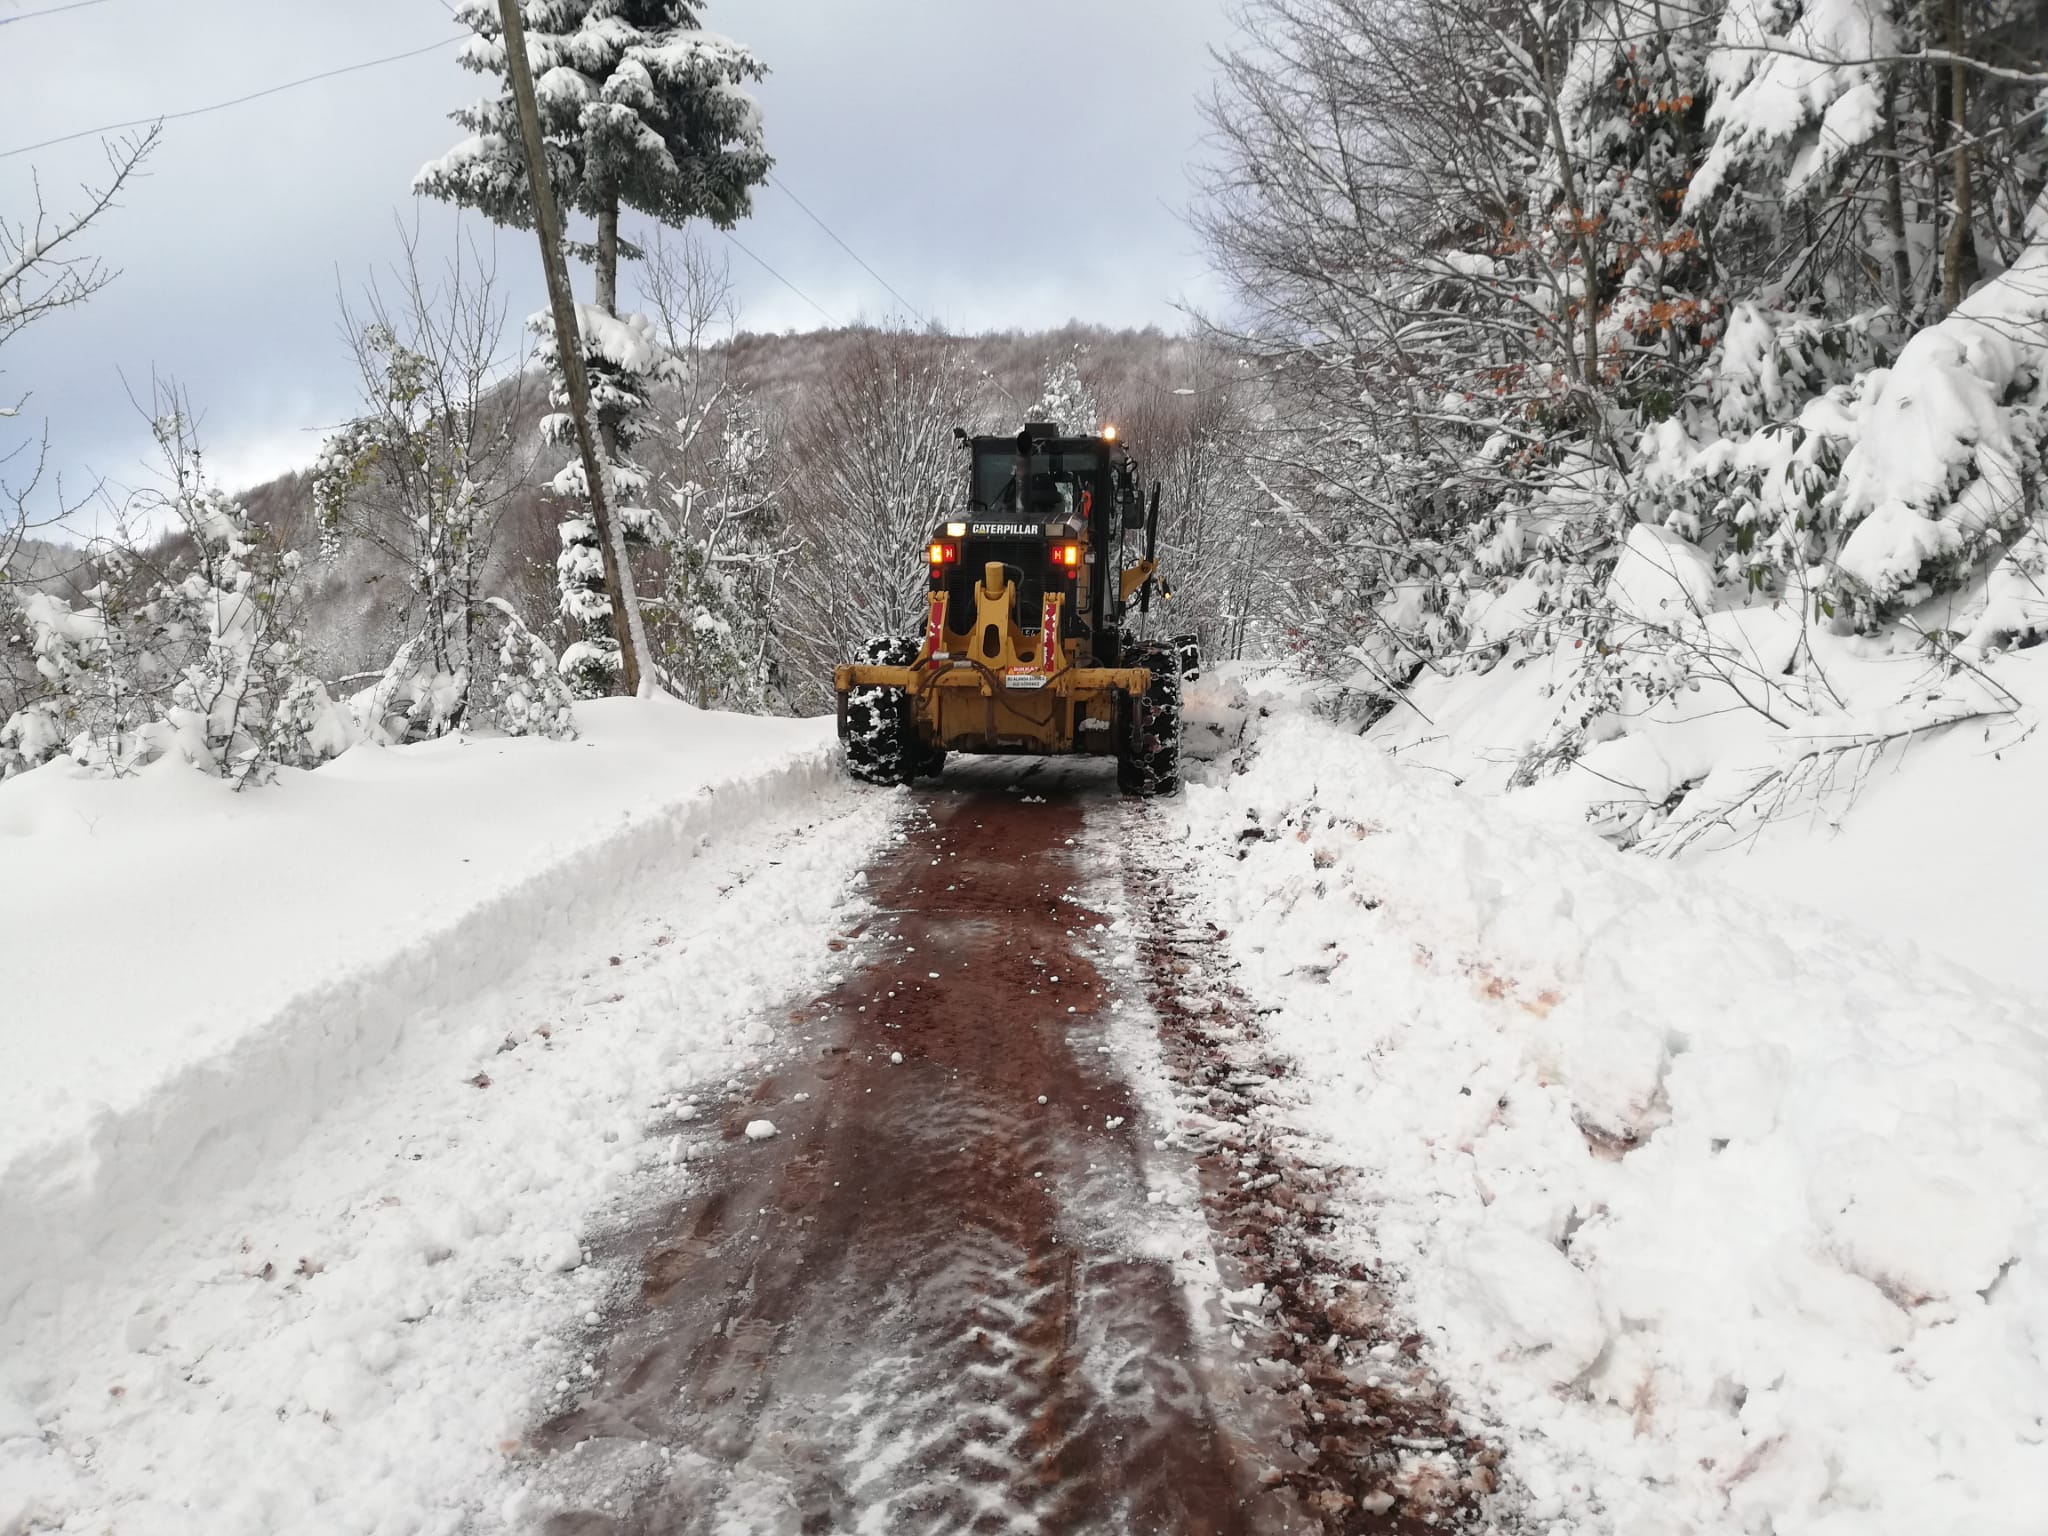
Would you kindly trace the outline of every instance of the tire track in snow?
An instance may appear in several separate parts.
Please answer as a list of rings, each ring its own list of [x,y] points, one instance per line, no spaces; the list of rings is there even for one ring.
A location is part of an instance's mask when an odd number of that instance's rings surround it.
[[[1139,956],[1182,1116],[1180,1131],[1204,1150],[1198,1161],[1204,1209],[1234,1294],[1233,1329],[1265,1369],[1296,1463],[1285,1479],[1328,1532],[1428,1536],[1451,1530],[1500,1531],[1501,1447],[1467,1430],[1426,1358],[1426,1340],[1396,1306],[1390,1277],[1377,1272],[1332,1237],[1331,1204],[1359,1205],[1370,1174],[1317,1163],[1312,1146],[1286,1127],[1293,1066],[1267,1043],[1256,1006],[1230,983],[1223,933],[1174,897],[1187,872],[1164,854],[1165,818],[1149,811],[1131,813],[1144,824],[1127,841],[1137,851],[1123,872],[1130,905],[1149,913]]]
[[[855,976],[787,1021],[798,1055],[725,1121],[717,1189],[608,1244],[641,1264],[641,1295],[610,1327],[596,1383],[532,1438],[546,1468],[551,1536],[668,1532],[707,1536],[1161,1533],[1214,1536],[1318,1529],[1259,1478],[1210,1406],[1183,1295],[1171,1269],[1116,1240],[1147,1218],[1132,1096],[1097,1049],[1106,990],[1085,949],[1093,918],[1074,899],[1084,803],[1106,791],[1084,775],[1046,774],[1029,781],[1045,802],[1021,802],[982,772],[948,780],[902,845],[870,872],[871,895],[883,912]],[[746,1120],[768,1116],[781,1134],[758,1144],[741,1138]]]

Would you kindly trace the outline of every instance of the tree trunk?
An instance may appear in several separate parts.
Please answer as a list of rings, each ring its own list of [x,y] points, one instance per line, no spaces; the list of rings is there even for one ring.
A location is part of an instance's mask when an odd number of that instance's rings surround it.
[[[1910,253],[1907,245],[1903,202],[1902,171],[1898,155],[1896,126],[1897,72],[1887,71],[1886,96],[1883,110],[1880,146],[1886,156],[1884,219],[1888,238],[1891,244],[1889,263],[1893,287],[1893,303],[1900,322],[1910,325],[1913,319],[1912,279]]]
[[[1962,61],[1964,42],[1961,0],[1946,0],[1947,45],[1954,59],[1950,66],[1950,134],[1952,145],[1953,215],[1943,250],[1943,312],[1952,311],[1977,278],[1978,270],[1973,231],[1971,155],[1967,123],[1967,97],[1968,69]]]
[[[619,255],[619,203],[616,193],[608,193],[604,198],[597,220],[595,274],[595,305],[609,316],[617,317],[617,290]]]
[[[1939,214],[1942,159],[1950,158],[1950,221],[1940,246],[1941,311],[1951,312],[1976,277],[1977,264],[1972,232],[1971,155],[1967,138],[1967,66],[1956,61],[1944,72],[1939,64],[1930,65],[1934,111],[1930,114],[1933,158],[1930,170],[1933,202]],[[1925,0],[1926,37],[1960,61],[1964,44],[1961,0]]]

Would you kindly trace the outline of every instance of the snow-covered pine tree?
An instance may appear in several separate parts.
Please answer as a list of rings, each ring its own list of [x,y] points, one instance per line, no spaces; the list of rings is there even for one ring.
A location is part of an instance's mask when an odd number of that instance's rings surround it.
[[[699,0],[521,0],[553,190],[561,207],[595,222],[595,240],[575,250],[595,268],[595,304],[580,320],[603,445],[619,482],[614,488],[626,533],[645,528],[646,481],[629,459],[653,370],[634,363],[655,333],[642,317],[619,315],[617,299],[620,256],[639,254],[620,242],[620,215],[628,207],[670,227],[700,216],[725,229],[749,212],[751,191],[769,172],[758,107],[744,87],[766,70],[747,48],[699,26]],[[533,216],[495,0],[463,0],[456,15],[476,33],[461,55],[465,68],[501,81],[500,91],[454,114],[469,136],[417,174],[413,190],[478,209],[497,222],[530,228]],[[619,671],[594,523],[586,513],[572,512],[563,521],[559,574],[570,638],[561,662],[580,692],[610,691]],[[580,460],[555,479],[558,493],[587,498]],[[542,314],[532,323],[544,342],[553,337],[552,318]]]
[[[494,597],[487,602],[502,620],[502,630],[497,666],[491,685],[491,702],[496,723],[510,736],[539,735],[555,740],[573,740],[577,735],[572,696],[561,675],[558,660],[551,648],[523,622],[509,602]]]
[[[698,217],[727,229],[749,211],[751,189],[764,180],[772,163],[763,146],[759,108],[744,86],[765,76],[765,68],[748,48],[699,26],[700,0],[521,0],[554,192],[563,208],[594,220],[597,239],[579,252],[595,265],[597,307],[616,315],[620,213],[627,207],[672,228]],[[463,67],[501,82],[501,90],[453,114],[469,135],[415,177],[414,191],[476,208],[496,222],[529,228],[533,218],[495,0],[462,0],[455,13],[475,34],[460,54]]]
[[[652,478],[633,455],[647,425],[649,400],[656,386],[682,380],[682,362],[661,341],[652,322],[644,315],[610,316],[594,306],[577,305],[593,407],[606,442],[614,512],[629,543],[646,543],[656,518],[647,504]],[[622,666],[595,523],[586,512],[589,491],[581,455],[570,453],[549,488],[571,505],[560,525],[561,550],[557,570],[561,620],[570,642],[561,657],[564,674],[580,697],[600,697],[615,690]],[[545,441],[566,446],[574,436],[566,384],[559,367],[552,316],[543,311],[530,322],[549,367],[551,413],[541,423]]]
[[[1655,424],[1642,442],[1637,510],[1707,547],[1725,579],[1763,596],[1791,596],[1815,616],[1865,629],[1889,620],[1912,595],[1954,590],[2017,529],[2044,449],[2039,380],[2048,343],[2029,205],[2048,175],[2048,135],[2040,128],[2037,96],[2048,85],[2027,5],[2001,0],[1927,6],[1900,0],[1798,0],[1774,6],[1728,5],[1720,11],[1709,57],[1705,155],[1685,199],[1689,222],[1714,252],[1718,281],[1733,297],[1724,343],[1669,420]],[[1911,60],[1927,48],[1978,56],[1986,68],[1919,68]],[[1904,411],[1895,431],[1872,425]]]

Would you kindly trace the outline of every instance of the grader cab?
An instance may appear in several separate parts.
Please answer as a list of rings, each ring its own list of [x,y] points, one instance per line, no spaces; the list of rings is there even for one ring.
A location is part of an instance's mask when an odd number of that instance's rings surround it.
[[[1148,611],[1156,572],[1157,486],[1146,506],[1132,461],[1112,427],[1092,436],[1062,436],[1056,424],[1030,423],[1018,435],[965,438],[971,460],[966,506],[934,529],[924,552],[930,580],[922,635],[872,640],[862,660],[835,669],[839,729],[850,773],[871,783],[898,784],[938,773],[947,753],[1116,756],[1120,786],[1129,794],[1170,794],[1179,787],[1181,656],[1174,644],[1136,638],[1136,618]]]

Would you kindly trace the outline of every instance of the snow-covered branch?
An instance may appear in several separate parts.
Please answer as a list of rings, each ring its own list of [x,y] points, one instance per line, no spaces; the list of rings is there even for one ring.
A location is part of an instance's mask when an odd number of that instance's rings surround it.
[[[80,239],[114,204],[160,140],[160,126],[104,145],[108,174],[98,185],[85,185],[82,205],[66,214],[55,214],[45,205],[38,180],[34,196],[35,211],[25,219],[0,218],[0,346],[34,322],[58,310],[83,302],[116,276],[97,256],[77,250]]]

